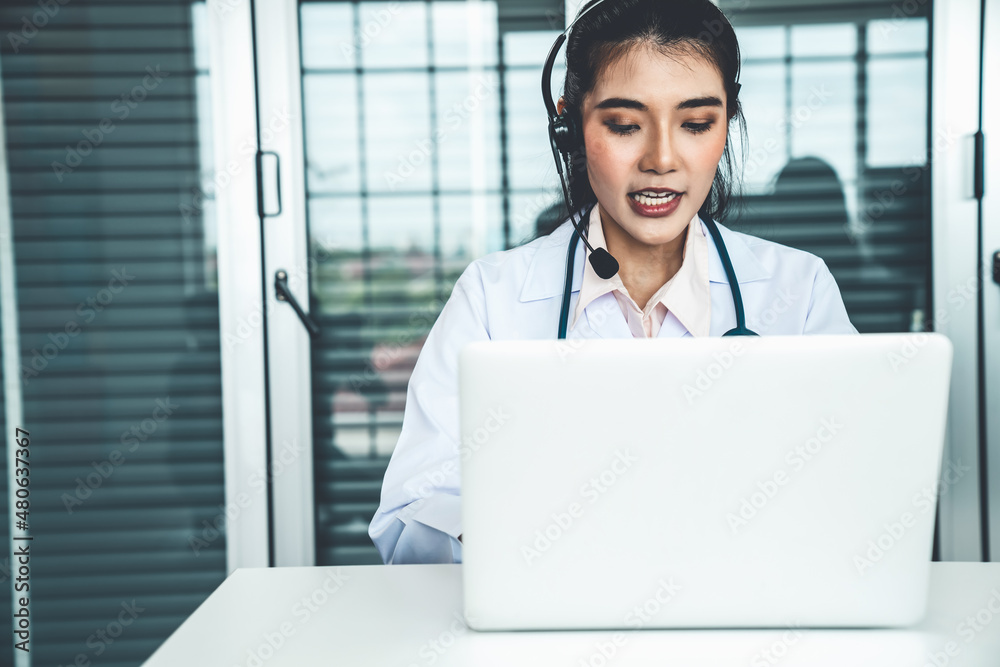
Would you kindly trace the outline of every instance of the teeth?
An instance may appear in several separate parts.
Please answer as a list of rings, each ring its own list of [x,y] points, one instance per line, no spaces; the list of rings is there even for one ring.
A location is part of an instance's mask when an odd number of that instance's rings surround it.
[[[630,195],[634,200],[643,205],[648,206],[662,206],[671,201],[678,196],[677,193],[666,193],[658,195],[651,193],[644,192]],[[651,194],[655,196],[647,196]]]

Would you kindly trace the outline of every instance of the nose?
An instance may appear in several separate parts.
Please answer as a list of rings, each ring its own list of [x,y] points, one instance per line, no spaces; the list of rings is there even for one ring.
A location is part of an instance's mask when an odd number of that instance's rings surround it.
[[[649,133],[639,165],[640,170],[644,172],[654,172],[660,174],[669,173],[677,168],[678,157],[675,149],[673,137],[668,129],[660,129],[654,132]]]

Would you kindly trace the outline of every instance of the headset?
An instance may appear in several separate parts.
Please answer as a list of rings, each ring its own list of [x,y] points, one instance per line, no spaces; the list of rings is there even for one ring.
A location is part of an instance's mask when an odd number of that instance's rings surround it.
[[[570,239],[559,325],[558,339],[566,339],[570,299],[577,241],[581,239],[590,252],[589,261],[599,277],[606,280],[612,277],[619,271],[619,263],[605,248],[592,248],[580,221],[588,219],[593,205],[579,219],[575,219],[570,193],[562,165],[565,159],[568,172],[572,173],[572,156],[584,147],[583,131],[568,108],[564,108],[563,113],[558,113],[551,92],[551,75],[557,54],[575,24],[594,9],[609,0],[599,0],[580,13],[556,39],[550,49],[542,70],[542,94],[549,121],[548,130],[550,145],[562,188],[564,198],[574,231]],[[705,223],[714,241],[724,268],[733,298],[737,323],[735,328],[725,332],[722,336],[755,336],[759,335],[746,327],[744,308],[740,288],[728,252],[716,223],[707,212],[707,199],[699,211],[699,215]],[[735,88],[738,96],[741,85],[736,81]]]

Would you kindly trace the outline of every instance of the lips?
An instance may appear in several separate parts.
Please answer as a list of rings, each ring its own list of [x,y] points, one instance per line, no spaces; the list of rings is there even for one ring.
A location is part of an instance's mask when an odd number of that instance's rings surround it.
[[[677,208],[684,194],[668,188],[647,188],[628,195],[631,207],[638,214],[645,217],[664,217],[673,213]]]

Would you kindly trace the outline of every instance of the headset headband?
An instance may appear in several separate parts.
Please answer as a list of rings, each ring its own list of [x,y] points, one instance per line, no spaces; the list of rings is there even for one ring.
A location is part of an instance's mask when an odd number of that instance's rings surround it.
[[[550,117],[555,117],[559,115],[556,110],[556,106],[552,99],[551,90],[551,74],[558,51],[567,38],[569,32],[575,25],[579,21],[587,14],[607,0],[599,0],[592,5],[576,17],[557,38],[550,49],[543,68],[542,79],[542,84],[543,100]]]
[[[556,39],[551,47],[544,64],[542,74],[542,88],[543,100],[550,120],[559,117],[555,103],[552,98],[551,87],[551,74],[558,51],[567,38],[568,34],[575,24],[591,11],[607,0],[599,0],[578,15]],[[737,70],[736,95],[740,93],[741,85],[738,81],[739,69]],[[732,24],[720,9],[720,13],[732,30]]]

